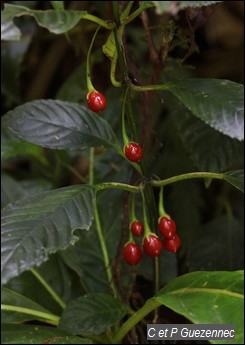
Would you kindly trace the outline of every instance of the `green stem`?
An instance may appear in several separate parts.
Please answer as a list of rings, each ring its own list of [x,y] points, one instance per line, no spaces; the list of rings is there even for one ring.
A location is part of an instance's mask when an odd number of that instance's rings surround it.
[[[116,24],[114,22],[110,22],[110,23],[103,20],[102,19],[90,14],[87,13],[83,15],[82,18],[83,19],[89,20],[96,23],[101,26],[109,30],[113,30],[114,29]]]
[[[160,289],[160,273],[159,275],[160,270],[159,268],[160,262],[159,257],[155,257],[153,262],[154,266],[154,278],[155,290],[155,294],[157,294]],[[155,309],[154,312],[154,316],[153,323],[157,323],[158,318],[159,316],[158,309]]]
[[[49,313],[39,311],[28,308],[16,306],[2,304],[1,306],[1,310],[12,311],[19,313],[32,315],[37,317],[37,319],[45,319],[45,321],[53,325],[58,325],[60,318],[59,316]]]
[[[164,208],[163,195],[163,187],[160,188],[159,197],[159,206],[158,204],[159,217],[161,217],[165,216],[169,217],[169,216],[166,212]]]
[[[94,184],[94,148],[90,148],[90,156],[89,171],[89,184],[92,185]]]
[[[129,1],[129,2],[120,17],[120,20],[123,25],[124,23],[124,22],[128,17],[131,10],[132,6],[134,2],[135,1]]]
[[[220,173],[204,172],[191,172],[193,173],[188,173],[179,175],[163,180],[154,180],[150,182],[151,185],[155,187],[160,187],[164,186],[177,182],[189,179],[202,178],[209,178],[214,179],[225,180],[225,179],[224,175]]]
[[[155,309],[158,308],[161,304],[155,299],[149,299],[141,309],[140,309],[125,322],[114,336],[112,340],[112,344],[118,344],[122,342],[122,340],[129,331],[139,322],[147,315]]]
[[[152,232],[149,226],[149,225],[146,212],[146,204],[143,190],[141,190],[142,199],[143,203],[143,218],[145,233],[144,238],[147,238]]]
[[[89,67],[90,57],[91,52],[94,42],[94,41],[100,28],[100,26],[99,25],[95,32],[92,39],[88,50],[86,62],[86,72],[87,84],[88,92],[95,91],[96,91],[91,81],[90,74],[90,65]]]
[[[110,286],[111,286],[114,297],[117,297],[118,295],[115,285],[114,285],[112,272],[111,270],[109,257],[105,241],[102,229],[98,211],[97,205],[95,205],[95,219],[97,232],[99,239],[103,256],[104,260],[104,264],[105,266],[108,279]]]
[[[129,16],[123,20],[122,24],[125,25],[129,24],[132,21],[142,13],[142,12],[146,9],[141,7],[139,8]]]
[[[95,204],[95,218],[96,228],[103,256],[104,262],[105,267],[109,283],[112,289],[114,297],[118,297],[118,294],[113,281],[113,277],[110,265],[109,257],[103,233],[99,215],[97,204]],[[94,184],[94,148],[90,148],[90,163],[89,180],[89,184],[92,185]],[[98,189],[98,184],[97,186],[97,191]]]
[[[31,271],[33,274],[39,281],[50,294],[56,302],[60,305],[63,310],[66,306],[65,302],[62,301],[62,300],[57,294],[54,290],[46,281],[39,273],[38,271],[33,268],[32,267]]]
[[[140,193],[143,187],[141,186],[135,186],[127,184],[114,182],[104,182],[106,183],[97,184],[96,186],[96,190],[99,191],[109,189],[118,189],[135,193]]]
[[[127,146],[129,142],[129,140],[128,136],[126,132],[125,117],[125,107],[127,96],[129,89],[128,87],[127,87],[124,97],[122,109],[122,133],[124,146]]]
[[[130,84],[131,89],[135,91],[142,92],[147,91],[168,90],[175,85],[171,82],[169,82],[165,84],[153,85],[138,86],[131,83]]]
[[[121,87],[122,85],[122,83],[117,81],[115,77],[116,73],[116,67],[118,56],[117,52],[116,50],[111,61],[110,76],[111,82],[113,86],[117,87]]]
[[[135,203],[134,196],[132,193],[131,197],[130,210],[129,214],[130,218],[130,223],[137,220],[137,218],[135,212]]]

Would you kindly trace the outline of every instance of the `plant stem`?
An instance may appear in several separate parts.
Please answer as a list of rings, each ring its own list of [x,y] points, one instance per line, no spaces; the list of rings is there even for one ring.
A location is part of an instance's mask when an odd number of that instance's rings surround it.
[[[151,185],[155,187],[160,187],[164,186],[177,182],[184,180],[198,178],[207,178],[225,180],[225,178],[222,173],[202,172],[191,172],[193,173],[188,173],[179,175],[163,180],[154,180],[150,182]]]
[[[112,85],[116,87],[121,87],[122,85],[122,83],[116,80],[115,76],[116,74],[116,67],[118,56],[117,52],[116,50],[111,61],[110,73],[110,77]]]
[[[142,185],[138,186],[135,186],[127,184],[115,182],[104,182],[106,183],[97,184],[96,186],[96,190],[99,191],[109,189],[118,189],[135,193],[137,193],[141,192],[142,188],[143,188]]]
[[[97,205],[95,205],[95,219],[97,232],[99,239],[101,247],[102,252],[103,254],[104,262],[109,283],[111,287],[113,294],[115,298],[119,295],[118,294],[113,281],[113,277],[110,265],[110,262],[108,253],[104,237],[102,229],[98,211]]]
[[[155,309],[161,305],[156,299],[150,299],[148,300],[147,300],[144,306],[140,309],[125,322],[114,336],[112,340],[112,344],[119,344],[128,332],[139,322],[147,315]]]
[[[127,96],[129,89],[128,87],[127,87],[124,97],[122,109],[122,133],[124,146],[127,146],[129,142],[129,140],[128,136],[126,132],[125,123],[125,107]]]
[[[91,81],[90,74],[90,63],[89,65],[90,60],[90,56],[91,52],[94,42],[95,39],[100,28],[100,26],[99,25],[95,32],[92,39],[88,50],[86,62],[86,74],[87,84],[88,92],[95,91],[96,91]]]
[[[123,20],[122,24],[125,25],[126,25],[132,21],[142,13],[146,8],[140,7],[129,16]]]
[[[36,310],[35,310],[28,308],[17,306],[8,305],[2,304],[1,306],[1,310],[12,311],[19,313],[27,314],[31,315],[36,316],[38,320],[41,319],[45,319],[45,322],[52,324],[57,326],[59,322],[60,317],[56,315],[47,312],[43,312]]]
[[[155,91],[159,90],[161,91],[168,90],[175,85],[173,84],[175,83],[169,82],[165,84],[153,85],[149,85],[141,86],[135,85],[131,83],[130,84],[131,89],[135,91],[141,92],[148,91]]]
[[[94,184],[94,148],[90,148],[90,155],[89,170],[89,184],[92,185]]]
[[[100,243],[103,256],[104,262],[105,267],[109,283],[111,287],[114,297],[118,297],[118,294],[113,281],[113,277],[110,265],[109,256],[103,233],[99,215],[97,204],[95,202],[95,218],[96,228]],[[89,180],[89,184],[92,185],[94,184],[94,148],[90,148],[90,163]]]
[[[159,196],[159,202],[158,209],[160,218],[161,217],[165,216],[169,217],[169,216],[166,212],[164,208],[163,195],[163,185],[160,189]]]
[[[144,194],[142,189],[141,192],[143,204],[143,218],[145,233],[144,238],[147,238],[152,232],[149,226],[148,220],[147,217],[146,208],[146,204]]]
[[[38,271],[33,268],[30,270],[33,274],[39,281],[50,294],[56,302],[60,305],[63,310],[66,306],[65,302],[62,301],[62,300],[57,294],[54,290],[47,282],[39,273]]]
[[[129,2],[120,17],[121,23],[125,23],[124,22],[128,17],[134,2],[135,1],[129,1]]]
[[[154,268],[154,275],[155,293],[157,293],[160,289],[160,270],[159,266],[160,262],[159,257],[155,257],[153,262]],[[157,323],[157,322],[159,315],[157,307],[154,311],[154,314],[153,323]]]
[[[82,19],[90,20],[90,21],[94,22],[103,27],[109,30],[113,30],[115,27],[115,23],[113,22],[107,22],[100,18],[90,14],[86,13],[86,14],[82,16]]]

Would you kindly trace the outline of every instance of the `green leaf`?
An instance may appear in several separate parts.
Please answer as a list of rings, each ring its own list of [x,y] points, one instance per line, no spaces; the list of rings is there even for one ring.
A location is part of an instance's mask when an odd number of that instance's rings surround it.
[[[66,9],[64,7],[64,1],[50,1],[51,4],[55,10],[62,10]]]
[[[224,174],[224,179],[231,184],[237,188],[244,193],[244,170],[242,169],[240,170],[238,170],[226,172]]]
[[[108,37],[105,44],[103,45],[102,50],[103,48],[103,52],[111,61],[116,53],[117,54],[116,44],[115,41],[114,32],[112,31]]]
[[[17,26],[14,24],[13,20],[15,17],[19,17],[25,15],[33,16],[35,19],[38,25],[43,27],[47,29],[51,32],[55,34],[61,34],[67,32],[73,28],[87,13],[86,11],[68,10],[44,10],[46,11],[38,10],[33,10],[29,8],[22,6],[18,6],[9,4],[5,4],[5,9],[1,13],[1,35],[2,40],[19,40],[21,36],[21,33]]]
[[[88,146],[93,147],[97,146],[112,147],[116,146],[117,139],[110,125],[102,118],[88,110],[85,106],[57,100],[37,100],[19,106],[5,114],[3,118],[3,126],[7,127],[14,135],[29,142],[54,149],[80,149]]]
[[[4,161],[12,159],[29,157],[33,157],[37,159],[45,164],[46,162],[46,158],[44,157],[43,150],[40,146],[34,145],[23,140],[19,139],[14,135],[6,128],[1,128],[1,161]]]
[[[37,320],[46,320],[45,316],[37,316],[38,312],[44,313],[50,315],[51,313],[40,305],[28,298],[6,288],[2,288],[1,293],[1,309],[2,323],[13,323],[26,321]],[[22,311],[25,309],[25,312]],[[12,308],[13,310],[9,310]]]
[[[34,325],[6,324],[2,326],[2,330],[1,343],[4,344],[91,344],[93,343],[90,339],[77,337],[59,329],[51,327]]]
[[[4,40],[19,40],[21,36],[21,32],[18,27],[14,24],[13,19],[16,15],[18,15],[21,11],[28,10],[27,8],[8,4],[5,3],[4,9],[1,13],[1,39]]]
[[[244,297],[243,293],[244,289],[244,280],[243,271],[238,271],[232,272],[223,271],[219,272],[194,272],[183,275],[166,285],[154,298],[160,303],[164,305],[185,317],[195,324],[234,324],[236,331],[236,338],[232,341],[226,341],[222,340],[222,344],[226,343],[243,344],[244,330]],[[221,343],[218,341],[210,341],[213,343]]]
[[[177,82],[169,85],[168,90],[174,94],[192,113],[211,127],[228,136],[240,140],[244,140],[244,89],[243,85],[228,80],[210,79],[189,79]]]
[[[2,231],[1,262],[2,284],[5,284],[9,279],[18,275],[34,266],[39,265],[48,259],[48,254],[67,248],[70,244],[74,244],[79,238],[73,234],[75,229],[89,229],[92,223],[95,198],[95,191],[93,187],[87,186],[72,186],[42,193],[22,199],[14,204],[9,205],[2,210]]]
[[[59,328],[63,329],[69,332],[74,334],[78,333],[82,334],[87,333],[97,334],[101,333],[107,329],[107,328],[112,326],[123,318],[127,312],[127,306],[125,305],[108,294],[97,293],[92,293],[83,296],[71,302],[63,312],[60,319]]]
[[[241,155],[242,143],[235,139],[233,139],[219,132],[207,125],[205,123],[194,116],[186,109],[181,106],[176,105],[172,112],[175,126],[184,148],[198,169],[204,171],[219,172],[227,170],[231,168]]]

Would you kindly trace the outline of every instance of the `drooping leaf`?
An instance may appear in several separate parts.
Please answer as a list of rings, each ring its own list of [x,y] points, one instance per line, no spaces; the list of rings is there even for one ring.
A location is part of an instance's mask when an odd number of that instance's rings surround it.
[[[13,323],[26,321],[37,320],[46,320],[45,315],[41,316],[35,315],[35,312],[40,312],[46,314],[51,314],[49,311],[30,299],[6,288],[2,288],[1,293],[1,317],[2,315],[1,322],[4,323]]]
[[[5,173],[2,173],[1,180],[1,208],[7,206],[7,204],[12,203],[28,195],[39,193],[43,191],[45,191],[50,190],[52,186],[50,182],[46,180],[42,179],[33,179],[18,181],[15,180],[10,176]]]
[[[220,172],[230,169],[234,163],[238,160],[241,155],[242,143],[235,139],[231,139],[230,137],[219,132],[207,125],[202,121],[194,116],[186,109],[181,106],[180,107],[176,105],[172,112],[175,126],[184,148],[198,169],[203,171]]]
[[[224,174],[224,179],[231,184],[237,188],[244,193],[244,170],[242,169],[240,170],[238,170],[226,172]]]
[[[115,33],[111,32],[102,48],[103,50],[103,52],[111,61],[117,52],[115,40],[114,34]]]
[[[41,276],[52,288],[63,301],[67,303],[85,293],[81,286],[78,276],[63,262],[59,252],[49,255],[49,260],[45,262],[39,267],[35,269]],[[56,315],[60,315],[62,311],[61,306],[54,299],[52,295],[48,293],[46,289],[35,276],[32,271],[25,271],[17,277],[10,279],[8,283],[4,286],[9,289],[32,300]]]
[[[227,341],[222,340],[222,343],[243,344],[244,330],[244,280],[243,271],[239,271],[229,272],[225,271],[209,272],[204,271],[202,272],[195,272],[186,274],[179,277],[165,286],[154,298],[160,303],[168,307],[178,313],[184,316],[192,322],[196,324],[234,324],[236,331],[236,339]],[[210,343],[219,343],[219,341],[211,340]]]
[[[228,80],[210,79],[203,79],[189,79],[169,84],[168,90],[174,94],[192,113],[211,127],[228,136],[240,140],[244,140],[244,89],[243,85]]]
[[[187,264],[190,271],[209,270],[233,270],[242,269],[244,265],[244,230],[242,225],[235,218],[219,217],[196,230],[196,233],[193,233],[192,241],[187,253]]]
[[[71,335],[65,331],[52,327],[43,326],[37,325],[32,325],[10,324],[5,324],[2,326],[1,343],[4,344],[92,344],[93,342],[89,339]]]
[[[43,148],[40,147],[27,142],[22,140],[18,138],[7,129],[2,127],[1,130],[1,161],[4,161],[12,159],[20,158],[33,157],[37,159],[45,164],[46,163],[46,159],[43,153]]]
[[[88,333],[97,334],[101,333],[109,327],[113,326],[117,322],[123,318],[127,312],[127,306],[125,305],[108,294],[96,293],[92,293],[83,296],[71,302],[67,307],[62,314],[60,319],[59,328],[74,334],[79,333],[79,334]]]
[[[10,278],[14,277],[36,265],[39,265],[48,259],[48,254],[64,249],[79,239],[74,234],[74,229],[89,229],[91,225],[93,217],[93,210],[95,198],[95,192],[93,187],[87,186],[71,186],[56,190],[42,193],[22,199],[14,204],[9,205],[2,210],[2,214],[1,259],[2,284],[5,284]]]
[[[116,147],[117,139],[111,127],[104,119],[93,113],[83,106],[75,103],[71,103],[58,100],[37,100],[19,106],[5,114],[3,118],[3,126],[7,127],[10,131],[18,137],[34,144],[55,149],[80,149],[86,147],[102,146],[107,147]]]
[[[43,27],[47,29],[51,32],[57,34],[61,34],[66,32],[72,29],[87,13],[86,11],[68,10],[44,10],[46,11],[39,10],[35,10],[22,6],[17,5],[5,4],[5,9],[1,13],[1,36],[2,40],[19,40],[21,36],[21,33],[18,27],[14,24],[13,20],[15,17],[19,17],[25,15],[33,16],[38,24],[38,25]]]

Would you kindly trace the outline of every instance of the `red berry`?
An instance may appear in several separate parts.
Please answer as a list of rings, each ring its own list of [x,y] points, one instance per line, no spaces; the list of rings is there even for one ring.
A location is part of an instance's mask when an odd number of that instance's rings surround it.
[[[105,110],[106,106],[106,99],[103,94],[99,92],[92,91],[87,94],[87,102],[89,109],[90,109],[95,112],[100,112],[104,110]]]
[[[142,257],[142,253],[141,249],[139,245],[133,242],[129,242],[124,246],[123,253],[124,260],[130,265],[136,265],[140,262]]]
[[[144,230],[144,225],[139,221],[135,221],[130,224],[130,229],[133,235],[137,236],[141,236],[143,234]]]
[[[163,245],[166,250],[170,252],[176,253],[180,247],[181,243],[181,240],[177,233],[172,239],[167,239],[166,237],[163,241]]]
[[[144,252],[148,255],[152,257],[155,257],[160,256],[162,249],[162,243],[158,236],[154,235],[149,235],[148,237],[144,239],[143,246]]]
[[[166,238],[168,239],[172,239],[175,236],[176,232],[176,225],[174,220],[170,218],[163,216],[165,217],[161,217],[158,224],[158,229],[161,234]]]
[[[124,147],[124,151],[126,156],[129,161],[136,162],[136,163],[141,161],[143,156],[143,151],[142,147],[139,144],[132,142],[126,146]]]

